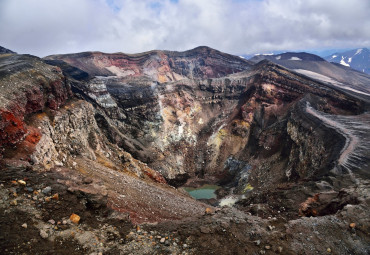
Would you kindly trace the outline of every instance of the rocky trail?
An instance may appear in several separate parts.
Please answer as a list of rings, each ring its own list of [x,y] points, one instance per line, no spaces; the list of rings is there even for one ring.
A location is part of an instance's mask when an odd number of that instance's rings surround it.
[[[356,116],[346,116],[325,114],[316,110],[307,102],[306,111],[321,120],[326,125],[332,128],[345,137],[345,144],[340,153],[338,160],[338,164],[343,167],[353,176],[352,169],[360,169],[367,166],[367,162],[369,161],[370,127],[370,114],[366,113]]]

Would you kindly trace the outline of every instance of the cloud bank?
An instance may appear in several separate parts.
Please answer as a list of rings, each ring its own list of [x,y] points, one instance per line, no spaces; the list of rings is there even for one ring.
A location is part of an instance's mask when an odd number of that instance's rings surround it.
[[[200,45],[205,45],[234,54],[255,53],[276,50],[287,50],[370,47],[370,1],[365,0],[197,0],[50,0],[0,0],[0,45],[21,53],[28,53],[40,56],[52,54],[77,52],[95,50],[107,52],[119,52],[136,53],[154,49],[183,50],[190,49]]]

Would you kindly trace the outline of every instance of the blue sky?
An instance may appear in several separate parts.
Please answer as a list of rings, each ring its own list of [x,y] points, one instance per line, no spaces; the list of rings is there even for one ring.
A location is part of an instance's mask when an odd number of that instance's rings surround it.
[[[133,53],[157,49],[177,50],[181,51],[204,45],[226,52],[239,55],[280,51],[319,51],[334,48],[354,48],[370,46],[370,0],[364,0],[166,0],[0,0],[0,45],[21,53],[28,53],[40,56],[52,54],[88,51],[120,52]]]

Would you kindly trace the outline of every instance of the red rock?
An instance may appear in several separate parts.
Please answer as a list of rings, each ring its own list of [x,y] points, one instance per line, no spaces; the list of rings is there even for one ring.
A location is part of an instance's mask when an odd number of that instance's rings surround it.
[[[65,103],[68,98],[72,95],[69,86],[65,82],[65,80],[59,68],[53,67],[46,64],[39,59],[31,56],[19,55],[14,55],[1,58],[1,61],[16,65],[22,63],[19,68],[15,71],[10,72],[6,69],[3,70],[5,79],[0,81],[2,88],[2,92],[0,96],[0,158],[7,147],[14,147],[14,145],[18,145],[21,141],[26,140],[26,146],[32,148],[32,145],[37,144],[41,137],[40,131],[30,128],[24,123],[24,119],[29,117],[31,114],[45,110],[47,108],[55,110]],[[27,148],[23,149],[27,152]]]
[[[18,117],[17,117],[12,113],[8,111],[0,109],[0,130],[2,130],[2,132],[0,132],[0,147],[6,147],[4,146],[14,145],[21,141],[24,137],[27,131],[25,125],[22,120]]]

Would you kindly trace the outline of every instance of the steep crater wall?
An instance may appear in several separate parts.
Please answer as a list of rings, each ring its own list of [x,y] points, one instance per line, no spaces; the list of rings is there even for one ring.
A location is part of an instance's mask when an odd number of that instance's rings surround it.
[[[162,174],[172,184],[181,185],[189,178],[204,178],[212,182],[228,182],[233,180],[236,171],[230,171],[231,167],[228,162],[239,160],[251,166],[251,179],[245,178],[237,184],[240,190],[250,181],[255,185],[260,185],[256,179],[262,178],[264,185],[313,177],[318,173],[326,173],[333,167],[343,138],[334,134],[332,138],[326,135],[332,132],[306,113],[304,106],[306,102],[311,102],[317,110],[333,114],[357,114],[363,112],[363,104],[357,100],[331,88],[269,63],[261,63],[252,70],[230,75],[223,78],[203,79],[187,79],[170,83],[163,83],[137,78],[98,77],[84,85],[84,90],[98,105],[96,116],[97,123],[110,142],[115,143]],[[276,173],[267,178],[261,177],[271,171]],[[92,94],[98,79],[101,86]],[[109,100],[109,106],[102,104],[103,100]],[[334,146],[331,140],[337,141]]]

